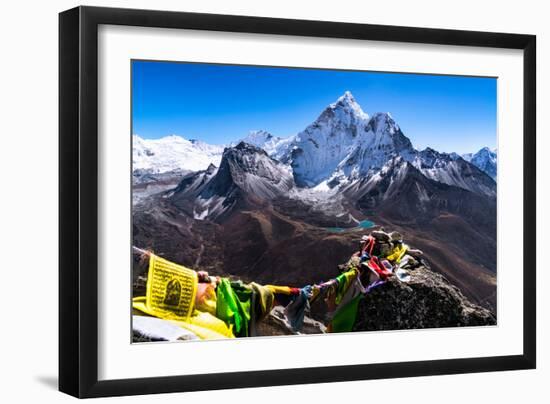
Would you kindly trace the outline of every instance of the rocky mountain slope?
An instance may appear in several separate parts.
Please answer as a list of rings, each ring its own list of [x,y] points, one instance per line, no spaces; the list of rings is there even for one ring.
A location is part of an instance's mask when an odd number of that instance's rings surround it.
[[[213,220],[228,216],[232,209],[245,207],[256,202],[276,199],[288,193],[294,186],[293,177],[288,167],[269,157],[264,150],[241,141],[237,146],[225,149],[219,169],[214,172],[215,168],[211,166],[205,173],[201,172],[185,178],[169,197],[175,205],[184,209],[191,205],[193,209],[193,218],[202,220],[206,219]]]

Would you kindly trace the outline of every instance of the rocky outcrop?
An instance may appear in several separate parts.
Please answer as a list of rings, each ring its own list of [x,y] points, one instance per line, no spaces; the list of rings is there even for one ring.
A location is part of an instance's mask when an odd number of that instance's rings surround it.
[[[368,293],[359,305],[354,331],[394,330],[470,326],[495,325],[497,320],[491,311],[471,303],[455,286],[451,284],[441,275],[431,271],[424,267],[420,267],[410,272],[411,278],[409,282],[401,282],[394,277],[382,285]]]
[[[496,325],[496,317],[491,311],[472,303],[453,285],[443,276],[428,269],[423,265],[409,272],[410,278],[409,282],[403,282],[394,277],[390,278],[386,283],[371,290],[359,304],[356,321],[353,331],[372,331],[476,326]],[[312,306],[312,311],[306,314],[303,328],[299,334],[314,334],[328,332],[324,329],[323,324],[328,325],[331,319],[325,307],[318,302]],[[281,307],[276,307],[264,321],[260,328],[260,335],[291,335],[296,334],[285,322]]]

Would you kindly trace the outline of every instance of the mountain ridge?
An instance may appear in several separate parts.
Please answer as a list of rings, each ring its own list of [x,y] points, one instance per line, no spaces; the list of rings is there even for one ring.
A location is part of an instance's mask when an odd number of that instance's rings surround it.
[[[400,156],[417,167],[426,177],[446,184],[495,197],[496,193],[496,158],[487,147],[474,154],[468,154],[461,156],[456,153],[444,153],[428,148],[421,151],[416,150],[389,112],[379,112],[370,116],[361,109],[351,92],[347,91],[324,109],[315,121],[298,134],[285,138],[277,137],[264,130],[255,130],[239,141],[230,143],[229,148],[244,142],[263,149],[269,156],[291,168],[295,184],[300,187],[323,187],[346,186],[355,181],[374,175],[392,158]],[[169,168],[176,174],[203,170],[210,164],[219,165],[225,148],[175,136],[171,136],[153,141],[144,140],[135,135],[134,142],[137,147],[134,151],[134,172],[139,175],[163,172],[160,167]],[[148,161],[158,159],[162,148],[173,141],[177,150],[184,150],[178,160],[172,153],[166,162],[155,165]]]

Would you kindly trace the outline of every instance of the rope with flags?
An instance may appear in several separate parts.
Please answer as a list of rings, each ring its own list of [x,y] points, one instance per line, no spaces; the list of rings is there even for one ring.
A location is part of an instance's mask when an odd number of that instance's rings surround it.
[[[299,288],[283,285],[263,285],[253,282],[247,283],[231,280],[227,277],[213,276],[203,271],[196,271],[158,256],[152,252],[133,246],[133,252],[149,260],[145,296],[134,297],[132,303],[135,312],[142,316],[150,316],[165,321],[186,335],[185,339],[217,339],[256,336],[259,323],[265,319],[276,305],[283,305],[286,322],[293,333],[301,333],[305,315],[310,309],[310,305],[319,299],[323,300],[329,310],[327,332],[351,332],[356,319],[359,303],[369,292],[385,283],[391,277],[395,276],[401,281],[408,281],[410,277],[404,267],[410,257],[407,252],[418,256],[422,252],[410,249],[396,232],[389,234],[382,231],[375,231],[361,239],[361,247],[347,262],[338,276],[325,282],[313,283]],[[147,327],[146,319],[134,317],[134,328]]]

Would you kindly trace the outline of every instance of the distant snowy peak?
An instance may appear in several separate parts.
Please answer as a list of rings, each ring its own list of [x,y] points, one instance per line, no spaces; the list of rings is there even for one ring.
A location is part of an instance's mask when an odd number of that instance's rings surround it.
[[[280,138],[274,136],[270,133],[264,130],[254,130],[249,132],[249,134],[240,141],[262,148],[267,144],[269,144],[275,141],[280,140]]]
[[[478,152],[474,153],[466,153],[461,155],[462,158],[469,162],[471,161],[473,157],[479,154],[481,155],[485,154],[486,155],[494,155],[496,159],[497,151],[497,149],[492,149],[488,147],[482,147]]]
[[[157,139],[144,139],[137,135],[133,135],[133,151],[132,158],[134,171],[148,172],[154,174],[162,173],[172,171],[184,171],[182,172],[205,170],[210,164],[219,165],[224,148],[223,146],[211,145],[198,140],[188,140],[180,136],[172,135]]]
[[[212,145],[210,144],[197,139],[190,139],[189,141],[194,147],[196,149],[208,154],[213,154],[217,155],[221,152],[223,152],[224,146],[222,145]],[[182,139],[181,136],[180,139]]]
[[[474,154],[470,153],[461,156],[466,160],[470,162],[488,175],[496,181],[497,175],[497,149],[491,149],[487,147],[484,147]]]
[[[233,142],[230,146],[236,146],[238,143],[243,142],[253,145],[262,149],[269,155],[279,161],[288,151],[288,146],[294,137],[288,138],[284,138],[272,135],[272,134],[264,130],[253,130],[255,131],[250,131],[248,135],[237,142]]]

